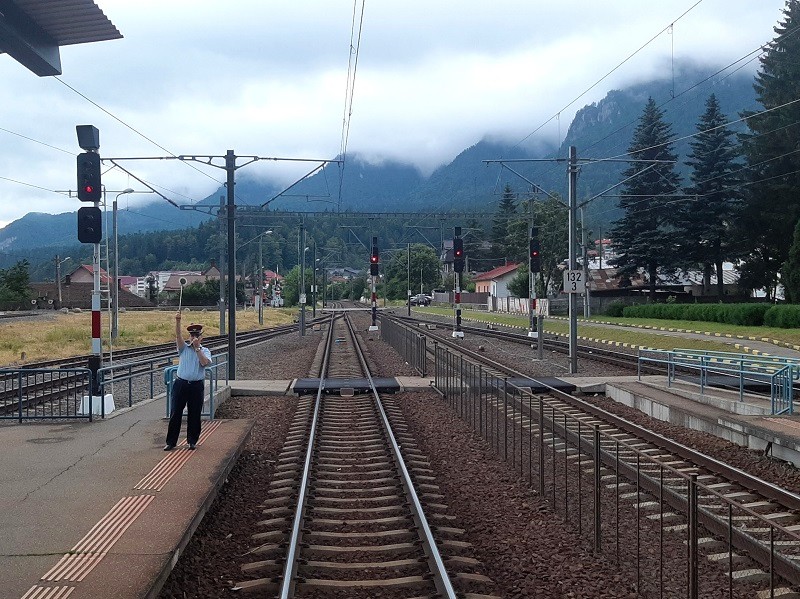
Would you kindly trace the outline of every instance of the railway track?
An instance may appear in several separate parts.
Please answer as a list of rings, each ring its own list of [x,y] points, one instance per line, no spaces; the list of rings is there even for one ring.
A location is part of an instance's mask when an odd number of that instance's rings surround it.
[[[576,349],[578,357],[603,362],[630,369],[635,373],[638,365],[638,355],[634,353],[614,350],[606,348],[579,344]],[[526,333],[515,332],[513,328],[500,325],[491,325],[491,328],[466,325],[462,325],[460,329],[466,333],[483,337],[499,339],[510,343],[531,346],[537,344],[537,340],[528,337]],[[567,354],[569,350],[569,343],[550,335],[544,335],[543,340],[543,346],[545,350]],[[404,322],[441,327],[453,324],[444,318],[438,319],[392,315]],[[649,365],[647,372],[654,374],[667,372],[655,365]]]
[[[476,380],[473,370],[449,371],[448,383],[458,379],[469,399],[458,408],[481,434],[497,443],[497,450],[534,483],[537,471],[541,495],[552,494],[551,501],[556,504],[556,489],[559,484],[565,493],[563,512],[566,518],[569,509],[580,511],[581,506],[566,500],[566,488],[596,488],[595,502],[601,504],[600,493],[612,495],[615,508],[614,521],[620,522],[620,510],[626,506],[671,535],[684,535],[693,530],[686,540],[690,558],[698,562],[700,556],[726,570],[730,584],[724,595],[733,594],[733,586],[744,581],[756,587],[758,597],[800,597],[800,497],[781,488],[639,426],[572,395],[553,389],[541,394],[511,385],[499,393],[495,385]],[[425,333],[474,364],[480,364],[481,371],[501,382],[509,377],[530,378],[516,370],[470,350],[434,329]],[[527,443],[528,473],[522,472],[525,460],[521,452]],[[587,523],[600,534],[600,521]],[[504,423],[503,433],[497,435],[497,422]]]
[[[80,401],[80,396],[88,392],[88,381],[85,371],[75,369],[86,369],[89,355],[37,362],[3,372],[0,368],[0,416],[10,414],[29,414],[34,409],[38,417],[55,416],[59,413],[76,414],[76,406],[61,406],[64,401]],[[126,378],[149,375],[170,365],[175,357],[175,346],[174,342],[120,350],[113,354],[115,371],[123,372]],[[297,330],[297,325],[292,324],[266,329],[237,333],[237,347],[248,347]],[[214,353],[227,351],[227,335],[205,337],[204,343]],[[309,327],[329,318],[325,316],[309,322]],[[147,362],[142,362],[142,358],[147,358]]]
[[[493,582],[479,573],[480,564],[469,556],[470,545],[460,540],[464,531],[451,526],[453,517],[448,514],[428,464],[405,429],[400,409],[372,385],[370,393],[351,397],[325,394],[325,383],[332,378],[372,377],[357,337],[347,317],[339,315],[328,329],[316,397],[302,397],[263,506],[265,518],[252,538],[256,544],[242,570],[247,579],[237,584],[236,589],[279,597],[450,597],[491,597]]]

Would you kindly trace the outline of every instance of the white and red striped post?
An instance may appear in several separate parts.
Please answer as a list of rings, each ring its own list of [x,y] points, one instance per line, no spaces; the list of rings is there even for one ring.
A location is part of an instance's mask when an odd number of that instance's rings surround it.
[[[101,318],[100,279],[100,243],[94,243],[93,269],[92,316],[91,320],[92,346],[92,354],[89,358],[88,363],[88,367],[92,373],[92,383],[90,395],[95,396],[100,396],[100,388],[98,374],[97,374],[102,362]]]
[[[369,327],[369,331],[377,331],[378,329],[376,317],[377,313],[377,304],[376,281],[376,277],[372,275],[371,280],[371,314],[372,318],[371,322],[371,326]]]

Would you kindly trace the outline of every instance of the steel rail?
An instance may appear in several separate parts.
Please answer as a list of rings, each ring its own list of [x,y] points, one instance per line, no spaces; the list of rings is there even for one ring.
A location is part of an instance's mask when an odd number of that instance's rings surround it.
[[[661,435],[563,391],[545,385],[540,381],[536,381],[545,386],[550,394],[624,431],[637,436],[643,440],[657,445],[686,460],[723,476],[731,481],[758,492],[768,498],[779,502],[789,509],[800,512],[800,495],[788,491],[684,445]],[[538,380],[508,366],[490,359],[445,338],[437,338],[437,342],[444,344],[482,364],[486,364],[508,375],[533,380]]]
[[[537,381],[548,389],[547,393],[557,399],[642,440],[667,451],[693,465],[701,468],[776,502],[786,509],[795,512],[800,511],[800,496],[638,425],[569,394]],[[800,564],[783,554],[770,551],[766,544],[744,531],[734,528],[729,531],[724,519],[699,506],[700,522],[712,533],[723,537],[729,534],[739,548],[744,549],[757,562],[774,571],[792,584],[800,584]],[[614,455],[599,447],[602,461],[607,466],[617,466],[628,480],[639,480],[646,491],[657,496],[662,487],[665,501],[675,509],[686,511],[689,501],[670,487],[664,487],[650,476],[637,472],[634,466],[626,462],[618,462]],[[437,341],[480,364],[485,364],[504,374],[532,380],[536,379],[468,349],[446,338],[437,338]],[[574,445],[578,444],[578,433],[570,430],[552,418],[547,418],[554,435],[560,430],[563,439]],[[767,521],[760,515],[744,506],[734,503],[735,508],[799,541],[800,537],[793,532]],[[509,387],[515,389],[521,396],[529,391],[509,383]],[[596,449],[591,441],[581,437],[581,444]],[[639,450],[621,441],[617,442],[638,454]],[[653,462],[682,476],[680,472],[658,462]],[[722,494],[703,488],[727,502]],[[520,402],[520,410],[525,408],[524,402]]]
[[[293,596],[295,580],[298,564],[299,549],[302,542],[302,531],[305,513],[309,492],[309,485],[311,477],[311,468],[317,431],[318,422],[325,380],[323,375],[327,372],[330,357],[333,338],[333,318],[328,329],[326,339],[325,350],[320,371],[320,380],[314,406],[309,433],[308,442],[298,493],[298,497],[289,538],[285,564],[278,596],[282,599],[288,599]]]
[[[380,415],[383,426],[390,443],[394,461],[402,476],[401,483],[410,502],[409,506],[418,529],[421,533],[423,548],[428,560],[430,570],[433,575],[433,581],[439,596],[449,599],[456,599],[457,595],[448,576],[443,560],[437,546],[430,526],[424,514],[424,510],[414,487],[410,474],[407,469],[399,447],[384,409],[362,350],[357,340],[353,326],[347,314],[345,319],[361,364],[369,383],[374,402]]]

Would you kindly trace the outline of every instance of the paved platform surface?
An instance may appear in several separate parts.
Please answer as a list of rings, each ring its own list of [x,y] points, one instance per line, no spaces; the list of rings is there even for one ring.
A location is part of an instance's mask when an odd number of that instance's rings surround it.
[[[180,446],[171,452],[163,452],[166,427],[164,399],[145,401],[131,409],[118,411],[105,420],[14,424],[0,424],[0,597],[7,599],[134,599],[154,597],[228,475],[249,435],[253,422],[244,420],[205,420],[197,450],[189,451],[182,436]]]

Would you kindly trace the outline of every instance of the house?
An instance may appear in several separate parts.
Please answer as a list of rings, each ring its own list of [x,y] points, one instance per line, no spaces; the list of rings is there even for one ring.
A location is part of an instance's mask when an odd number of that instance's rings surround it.
[[[72,283],[94,283],[94,265],[88,265],[82,264],[70,273],[68,275],[66,280]],[[101,287],[106,287],[110,284],[111,278],[104,269],[100,268],[99,271]]]
[[[159,289],[164,292],[178,292],[181,287],[181,280],[184,280],[184,285],[190,285],[194,283],[203,283],[209,280],[219,280],[221,272],[213,265],[203,272],[193,271],[172,271]]]
[[[508,289],[508,285],[515,275],[520,264],[511,262],[506,265],[495,268],[487,272],[478,275],[473,279],[476,292],[487,292],[492,297],[507,297],[511,295]]]
[[[520,264],[516,263],[509,263],[503,266],[497,267],[487,272],[477,275],[474,279],[476,294],[486,294],[487,298],[486,302],[488,311],[518,311],[522,310],[520,302],[525,300],[514,299],[507,286],[516,274]]]

